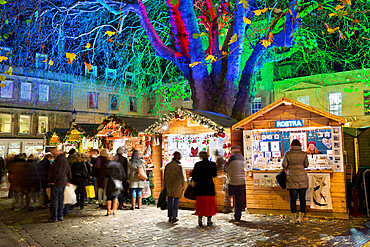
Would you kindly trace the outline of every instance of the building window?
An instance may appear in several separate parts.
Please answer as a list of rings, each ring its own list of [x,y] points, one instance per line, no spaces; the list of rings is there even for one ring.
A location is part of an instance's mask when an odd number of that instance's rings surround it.
[[[36,54],[35,63],[35,67],[38,69],[47,69],[48,65],[47,59],[48,61],[48,56],[47,54],[37,53]]]
[[[0,132],[3,133],[11,133],[11,127],[12,119],[12,115],[8,114],[0,114]]]
[[[93,65],[91,65],[91,69],[88,73],[86,66],[85,67],[85,76],[89,78],[96,78],[98,74],[98,71],[97,66]]]
[[[98,93],[90,92],[88,95],[88,108],[92,109],[94,108],[98,108],[98,99],[99,95]]]
[[[136,98],[132,97],[130,97],[130,112],[137,112],[137,102]]]
[[[190,101],[191,99],[191,90],[189,85],[187,83],[185,86],[184,84],[183,97],[183,101]]]
[[[38,121],[38,133],[43,134],[47,132],[48,132],[48,117],[44,116],[39,116]]]
[[[132,83],[133,81],[133,73],[131,72],[125,72],[125,77],[126,83]]]
[[[11,48],[7,47],[0,47],[0,56],[3,56],[8,58],[7,60],[2,62],[2,64],[10,64],[11,62],[11,57],[10,57],[12,50],[11,52]]]
[[[309,96],[299,96],[297,101],[304,104],[309,105]]]
[[[262,79],[261,70],[258,70],[255,74],[256,81],[262,81]]]
[[[364,90],[363,94],[364,98],[364,115],[370,115],[370,91],[368,91]]]
[[[329,111],[330,113],[338,116],[342,116],[342,94],[340,93],[330,93],[329,96]]]
[[[119,99],[118,95],[110,95],[110,110],[113,110],[118,111],[118,97]]]
[[[252,101],[251,106],[251,114],[252,114],[259,111],[260,109],[261,111],[261,98],[259,97],[260,98],[256,98]]]
[[[48,102],[49,100],[50,85],[44,84],[40,84],[39,87],[39,101],[44,102]]]
[[[13,98],[13,81],[3,81],[2,84],[6,85],[2,87],[1,86],[0,93],[1,98],[6,98],[10,99]]]
[[[167,103],[171,103],[172,99],[172,94],[169,88],[165,88],[167,89],[164,89],[164,102]]]
[[[30,116],[24,115],[20,115],[19,124],[19,133],[26,134],[30,133]]]
[[[20,98],[23,100],[31,100],[32,94],[32,83],[24,82],[22,82],[21,85],[21,89]]]
[[[152,97],[148,97],[147,102],[148,108],[148,112],[146,113],[153,113],[154,107],[155,106],[154,99]]]
[[[117,76],[117,70],[115,69],[106,68],[105,71],[105,76],[106,80],[115,80]]]

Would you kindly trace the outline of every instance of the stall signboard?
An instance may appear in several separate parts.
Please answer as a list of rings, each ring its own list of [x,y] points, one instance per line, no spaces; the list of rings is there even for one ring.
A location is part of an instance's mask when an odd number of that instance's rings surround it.
[[[71,130],[70,135],[68,139],[65,141],[72,142],[80,142],[81,140],[81,136],[80,136],[82,133],[76,129],[72,129],[74,130]]]
[[[283,120],[279,121],[275,121],[275,124],[277,128],[281,128],[298,127],[303,127],[303,120]]]

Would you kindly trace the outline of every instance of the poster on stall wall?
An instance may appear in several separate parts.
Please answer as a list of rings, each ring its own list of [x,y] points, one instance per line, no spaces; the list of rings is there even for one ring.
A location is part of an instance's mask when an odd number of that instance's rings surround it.
[[[93,149],[99,149],[99,145],[98,140],[94,140],[93,143]]]
[[[84,150],[88,149],[88,141],[84,136],[82,139],[82,149]]]
[[[298,139],[300,142],[302,146],[300,147],[302,147],[302,151],[306,151],[307,149],[307,133],[305,132],[291,132],[290,135],[290,144],[294,139]]]
[[[330,190],[330,174],[314,174],[310,176],[309,175],[310,182],[311,198],[310,207],[313,209],[332,209],[332,204]]]

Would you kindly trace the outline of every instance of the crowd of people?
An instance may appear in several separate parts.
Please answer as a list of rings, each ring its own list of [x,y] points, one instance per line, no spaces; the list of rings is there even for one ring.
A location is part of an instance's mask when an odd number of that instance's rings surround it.
[[[5,162],[4,159],[1,171],[3,175],[8,174],[7,178],[10,184],[8,198],[12,199],[12,209],[20,209],[49,208],[50,213],[50,217],[49,221],[63,221],[65,216],[68,214],[68,209],[75,208],[83,209],[86,204],[95,202],[101,207],[107,209],[107,216],[117,214],[117,210],[128,207],[132,210],[140,208],[142,203],[142,190],[145,186],[144,182],[138,177],[139,169],[145,170],[145,165],[141,160],[137,150],[133,150],[132,155],[130,160],[127,159],[124,148],[119,147],[114,155],[108,153],[106,149],[100,151],[96,150],[92,150],[87,153],[78,153],[73,148],[66,154],[55,148],[50,148],[41,160],[37,157],[33,155],[18,154],[11,157]],[[70,205],[65,204],[63,194],[66,187],[73,183],[76,187],[75,192],[77,203]],[[93,186],[95,198],[87,197],[86,188],[88,185]]]

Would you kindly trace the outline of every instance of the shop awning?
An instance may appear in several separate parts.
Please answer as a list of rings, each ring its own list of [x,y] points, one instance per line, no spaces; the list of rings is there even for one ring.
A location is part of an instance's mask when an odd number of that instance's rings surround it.
[[[235,123],[236,125],[237,121],[229,117],[219,113],[212,112],[200,110],[192,109],[186,109],[196,114],[207,118],[211,120],[216,123],[225,128],[231,128]]]

